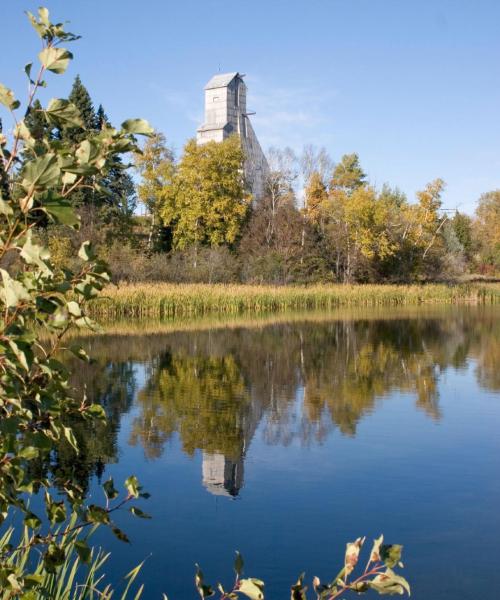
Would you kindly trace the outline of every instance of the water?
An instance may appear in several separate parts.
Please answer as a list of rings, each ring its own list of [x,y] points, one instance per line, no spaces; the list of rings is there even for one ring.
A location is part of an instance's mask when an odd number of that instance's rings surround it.
[[[234,549],[244,553],[247,575],[265,579],[268,598],[289,598],[289,586],[302,570],[328,580],[342,564],[345,543],[365,534],[371,539],[383,532],[388,542],[404,543],[404,574],[412,584],[414,598],[440,600],[497,598],[500,581],[498,562],[500,487],[500,308],[471,307],[421,310],[387,310],[286,317],[241,323],[191,325],[174,332],[158,324],[141,325],[142,334],[130,335],[115,326],[110,334],[85,341],[97,363],[77,369],[74,384],[86,387],[89,395],[104,404],[110,420],[106,429],[79,432],[85,450],[78,461],[60,453],[60,467],[77,474],[91,495],[101,499],[96,482],[112,475],[117,483],[133,472],[152,496],[140,506],[154,517],[151,521],[133,519],[125,513],[116,518],[132,540],[130,547],[101,534],[96,538],[114,553],[106,572],[114,581],[143,559],[147,598],[160,598],[163,591],[173,600],[197,597],[193,585],[194,562],[200,563],[209,581],[231,582]]]

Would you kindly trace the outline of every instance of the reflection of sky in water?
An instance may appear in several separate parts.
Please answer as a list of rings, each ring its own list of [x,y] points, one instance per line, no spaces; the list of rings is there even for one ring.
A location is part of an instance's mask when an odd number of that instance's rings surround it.
[[[225,425],[232,424],[240,433],[239,446],[232,441],[229,454],[203,448],[202,431],[198,448],[191,455],[185,451],[185,439],[193,440],[193,430],[205,423],[196,407],[164,441],[158,457],[145,457],[146,436],[131,446],[131,433],[155,392],[154,385],[144,397],[144,390],[158,371],[173,373],[172,355],[181,358],[198,378],[221,364],[187,361],[195,355],[203,357],[211,348],[212,357],[235,353],[240,335],[214,334],[209,344],[195,333],[166,337],[160,347],[169,349],[169,355],[160,362],[153,352],[151,358],[133,361],[134,397],[129,410],[122,414],[118,433],[119,463],[107,465],[104,478],[111,474],[117,482],[134,472],[152,496],[142,507],[154,517],[152,521],[132,520],[121,514],[117,519],[132,539],[131,547],[105,539],[114,554],[107,572],[114,578],[148,556],[144,570],[148,598],[158,598],[163,590],[173,599],[193,597],[193,564],[200,561],[208,580],[230,581],[235,548],[244,554],[248,575],[265,579],[269,598],[288,597],[289,586],[302,570],[326,580],[342,562],[345,543],[364,533],[373,538],[383,531],[388,541],[405,543],[405,572],[414,589],[413,598],[442,600],[494,598],[500,579],[496,562],[500,524],[498,509],[500,498],[500,397],[491,384],[496,379],[482,350],[494,352],[498,344],[498,319],[476,327],[473,313],[466,322],[458,318],[453,328],[437,329],[438,321],[411,332],[412,341],[392,339],[398,331],[362,327],[348,335],[357,361],[355,370],[336,370],[339,364],[314,362],[301,372],[300,353],[294,355],[291,343],[297,326],[293,324],[284,339],[281,328],[258,343],[277,343],[268,353],[255,346],[265,359],[254,371],[248,365],[257,357],[244,353],[233,363],[227,363],[219,386],[236,390],[240,408],[233,414],[222,391],[208,386],[215,406],[223,412]],[[359,378],[361,402],[351,414],[349,404],[338,409],[334,403],[348,397],[341,381],[331,389],[339,395],[320,402],[311,419],[306,396],[342,373]],[[282,368],[296,374],[295,385],[289,388],[277,378],[272,395],[269,391],[270,381],[277,376],[268,362],[274,353]],[[390,353],[401,344],[413,348],[397,357],[401,370],[414,368],[411,380],[399,376]],[[305,339],[321,335],[321,325],[301,330]],[[375,389],[373,402],[363,403],[362,392],[369,389]],[[430,386],[431,404],[418,402],[425,394],[420,387]],[[385,374],[369,363],[376,359],[388,366]],[[367,357],[361,356],[367,338],[374,342]],[[377,335],[391,341],[384,346],[377,344]],[[162,407],[174,401],[166,393]],[[326,346],[315,357],[329,355]],[[242,372],[243,390],[236,385]],[[315,342],[305,351],[314,354]],[[387,384],[378,394],[380,380]],[[240,447],[240,455],[228,455]],[[168,394],[174,390],[167,381]]]

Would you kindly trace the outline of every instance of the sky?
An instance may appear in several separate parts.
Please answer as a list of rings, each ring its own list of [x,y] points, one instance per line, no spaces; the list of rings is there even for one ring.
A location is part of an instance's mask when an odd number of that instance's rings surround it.
[[[84,36],[70,46],[75,58],[66,76],[50,75],[42,99],[67,95],[74,76],[79,73],[96,104],[101,103],[115,125],[130,117],[143,117],[164,134],[178,154],[203,120],[203,87],[214,73],[236,71],[247,74],[248,108],[257,112],[251,121],[263,148],[290,146],[299,153],[304,145],[324,146],[336,162],[346,153],[357,152],[371,182],[378,187],[386,182],[403,190],[410,199],[430,181],[440,176],[447,183],[443,206],[472,214],[481,193],[500,187],[500,0],[491,0],[91,0],[45,0],[54,20],[70,20],[69,30]],[[21,99],[26,90],[23,64],[35,60],[40,43],[22,11],[26,9],[35,11],[41,0],[0,0],[0,27],[1,33],[0,82],[14,89]]]

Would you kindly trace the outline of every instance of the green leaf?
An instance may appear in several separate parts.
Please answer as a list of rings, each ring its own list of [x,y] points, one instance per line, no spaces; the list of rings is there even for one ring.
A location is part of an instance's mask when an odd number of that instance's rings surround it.
[[[78,358],[88,363],[92,362],[89,356],[85,350],[80,346],[76,345],[71,345],[70,347],[69,345],[69,350]]]
[[[7,307],[14,307],[21,301],[30,301],[31,297],[28,291],[22,284],[22,283],[11,278],[8,272],[0,268],[0,272],[2,276],[3,288],[0,288],[0,293],[4,302]]]
[[[93,504],[88,506],[86,517],[89,522],[104,524],[109,524],[110,520],[108,512],[103,508],[99,506]]]
[[[31,77],[31,72],[33,64],[31,63],[27,63],[25,66],[24,70],[26,75],[28,78],[31,84],[35,84],[34,80]]]
[[[16,110],[20,105],[20,101],[16,100],[14,95],[12,91],[4,85],[0,83],[0,104],[2,104],[10,110]]]
[[[83,127],[83,122],[78,108],[71,102],[65,99],[52,99],[44,111],[47,119],[50,123],[58,127]]]
[[[18,453],[18,457],[23,458],[27,460],[32,460],[38,457],[40,451],[36,448],[31,446],[29,446],[24,448],[19,452]]]
[[[41,527],[42,523],[39,517],[33,513],[29,511],[24,518],[24,524],[31,529],[37,529]]]
[[[242,556],[239,551],[236,551],[236,557],[234,563],[234,569],[238,577],[240,577],[243,571],[244,565],[244,561]]]
[[[154,130],[145,119],[129,119],[121,124],[122,129],[127,133],[133,134],[144,135],[148,136],[153,134]]]
[[[114,499],[119,495],[117,490],[116,490],[114,486],[114,482],[112,478],[109,478],[105,483],[104,481],[103,487],[106,497],[110,500]]]
[[[241,593],[245,595],[252,600],[264,600],[264,595],[263,591],[264,589],[264,582],[260,580],[253,578],[249,578],[240,580],[238,590]]]
[[[50,543],[43,557],[43,560],[45,568],[49,573],[55,573],[57,567],[63,564],[65,559],[65,554],[64,549],[58,546],[54,543]]]
[[[0,214],[2,214],[6,216],[12,215],[13,214],[13,210],[9,203],[1,199],[0,200]]]
[[[85,413],[86,414],[90,415],[92,418],[103,421],[106,421],[106,415],[104,409],[101,405],[97,404],[93,403],[95,404],[92,404],[86,408]]]
[[[43,49],[38,55],[41,63],[48,70],[55,73],[60,74],[65,72],[69,64],[69,62],[73,57],[72,53],[63,48],[57,48],[52,46]]]
[[[78,252],[78,256],[83,260],[88,262],[94,259],[95,255],[93,251],[92,246],[90,241],[86,241],[84,242],[83,242]]]
[[[42,272],[46,274],[50,274],[51,270],[46,262],[49,258],[50,254],[48,250],[32,242],[32,230],[29,230],[27,234],[27,239],[21,251],[20,255],[27,263],[36,265],[40,270]]]
[[[144,519],[150,519],[153,518],[149,515],[143,512],[143,511],[136,507],[132,507],[131,506],[130,511],[134,516]]]
[[[91,550],[85,540],[75,540],[74,545],[75,549],[81,561],[86,564],[90,563],[91,554]]]
[[[74,301],[70,301],[67,303],[67,307],[69,314],[75,317],[81,317],[82,314],[80,305],[76,302]]]
[[[124,542],[126,543],[130,543],[130,541],[128,537],[122,530],[117,527],[112,527],[111,529],[113,533],[119,540]]]
[[[139,485],[138,481],[136,477],[132,475],[133,476],[131,476],[125,480],[125,488],[126,488],[129,495],[135,498],[139,498]]]
[[[64,435],[64,436],[68,442],[77,453],[78,451],[78,445],[72,429],[69,427],[63,425],[62,427]]]
[[[380,555],[381,559],[387,567],[393,568],[400,562],[403,546],[401,545],[396,544],[392,545],[382,545],[380,548]]]
[[[49,153],[28,162],[27,162],[21,173],[22,177],[21,183],[25,190],[30,194],[36,191],[41,191],[56,185],[59,179],[60,173],[56,155],[52,153]]]
[[[54,502],[51,497],[47,492],[45,495],[46,511],[51,524],[60,523],[64,522],[66,518],[66,509],[65,505],[63,501],[58,502]]]
[[[56,223],[68,226],[77,229],[80,225],[80,218],[76,213],[72,204],[64,198],[51,195],[43,201],[42,207],[46,212]]]
[[[21,365],[27,373],[30,369],[31,365],[33,361],[33,353],[31,347],[24,344],[17,344],[14,340],[10,339],[8,343],[14,354]]]

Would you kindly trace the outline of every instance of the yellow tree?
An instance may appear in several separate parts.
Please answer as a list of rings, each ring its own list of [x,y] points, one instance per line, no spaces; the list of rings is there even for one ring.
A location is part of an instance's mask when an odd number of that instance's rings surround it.
[[[348,283],[360,278],[362,271],[369,272],[374,262],[382,260],[394,254],[398,247],[392,240],[389,231],[389,225],[392,217],[387,203],[378,197],[374,188],[367,186],[360,186],[352,189],[348,192],[343,189],[333,189],[330,193],[328,200],[324,205],[322,218],[325,222],[325,231],[334,254],[335,270],[337,278]]]
[[[400,242],[401,247],[409,249],[410,263],[407,267],[416,273],[424,269],[438,268],[440,259],[445,251],[442,235],[443,229],[448,219],[446,214],[440,213],[442,203],[441,196],[445,186],[444,180],[437,179],[427,184],[422,191],[417,192],[417,204],[402,204],[400,215],[400,227],[401,231]]]
[[[328,198],[328,194],[327,189],[320,174],[315,170],[311,175],[304,190],[305,198],[305,213],[307,218],[314,224],[319,225],[321,220],[322,208]]]
[[[238,136],[231,136],[221,143],[211,142],[198,146],[194,140],[190,140],[185,147],[184,154],[179,164],[171,185],[164,188],[162,194],[161,216],[164,224],[171,227],[174,247],[181,249],[192,246],[208,245],[212,247],[224,244],[233,244],[239,235],[250,205],[251,195],[246,191],[243,173],[244,154]]]
[[[167,147],[165,137],[161,132],[156,132],[147,140],[141,153],[135,155],[135,166],[141,177],[141,183],[136,187],[139,199],[145,207],[150,217],[150,225],[148,239],[148,251],[152,250],[154,233],[158,226],[159,220],[159,211],[163,190],[172,184],[175,168],[173,152]]]
[[[478,207],[476,211],[476,217],[474,225],[475,234],[480,246],[480,252],[483,263],[490,265],[497,269],[500,269],[500,189],[483,194],[480,198]]]

